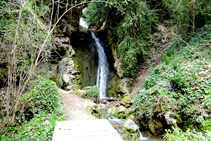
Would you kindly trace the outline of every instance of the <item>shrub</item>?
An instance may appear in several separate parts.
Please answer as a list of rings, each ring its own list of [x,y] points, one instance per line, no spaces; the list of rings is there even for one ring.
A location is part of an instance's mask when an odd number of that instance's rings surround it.
[[[210,141],[211,139],[211,132],[208,130],[200,132],[199,132],[195,130],[190,130],[189,128],[185,131],[187,132],[182,131],[179,127],[175,126],[177,127],[173,127],[171,131],[169,128],[167,131],[166,129],[166,134],[164,135],[164,139],[169,141],[173,140],[171,141],[197,141],[195,140],[200,141]]]
[[[87,98],[91,100],[96,102],[99,95],[99,91],[100,92],[98,87],[96,86],[91,87],[88,91],[87,91],[80,96],[83,98]]]
[[[18,126],[9,128],[9,133],[0,135],[0,139],[3,141],[8,141],[15,140],[20,141],[36,140],[51,141],[52,139],[53,134],[55,125],[56,125],[56,121],[63,121],[64,119],[63,115],[62,117],[61,115],[65,114],[64,113],[60,108],[56,113],[52,114],[47,113],[43,111],[37,114],[35,114],[35,117],[28,122]]]
[[[20,114],[23,114],[24,116],[23,117],[28,115],[29,114],[33,114],[30,116],[32,116],[36,113],[43,111],[50,113],[54,113],[56,109],[59,105],[59,97],[58,88],[55,82],[52,81],[47,79],[41,79],[40,81],[35,88],[23,94],[20,102],[19,107],[20,112],[24,112]]]

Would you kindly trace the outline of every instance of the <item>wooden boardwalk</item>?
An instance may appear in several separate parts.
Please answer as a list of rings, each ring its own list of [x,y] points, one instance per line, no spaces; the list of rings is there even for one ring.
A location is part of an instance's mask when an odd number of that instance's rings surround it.
[[[93,120],[87,120],[67,121],[57,122],[55,127],[52,141],[123,141],[119,134],[116,131],[106,119],[97,119]]]

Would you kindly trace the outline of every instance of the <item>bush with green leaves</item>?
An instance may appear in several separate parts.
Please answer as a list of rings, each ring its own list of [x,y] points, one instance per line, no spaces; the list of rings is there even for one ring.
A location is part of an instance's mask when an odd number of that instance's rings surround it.
[[[170,17],[172,20],[172,25],[174,25],[178,27],[178,31],[181,32],[179,33],[185,35],[185,33],[195,32],[197,29],[197,28],[201,28],[207,22],[205,21],[211,20],[211,3],[210,1],[198,0],[184,0],[180,1],[172,0],[162,0],[162,5],[168,9],[168,13]]]
[[[64,116],[64,112],[61,108],[57,108],[59,109],[54,113],[52,114],[51,112],[50,114],[44,111],[39,112],[39,113],[34,115],[34,118],[29,121],[29,122],[22,124],[18,126],[10,127],[8,128],[8,132],[9,133],[0,135],[0,139],[3,141],[7,141],[16,140],[20,141],[36,140],[40,140],[51,141],[53,136],[54,128],[56,125],[56,121],[62,121],[66,118]]]
[[[43,78],[38,77],[39,79],[33,81],[38,84],[32,89],[23,94],[20,101],[15,119],[16,123],[13,124],[8,127],[6,132],[4,132],[1,136],[0,134],[0,139],[5,141],[16,140],[21,140],[25,141],[30,140],[48,140],[48,141],[52,140],[53,133],[56,121],[61,121],[65,120],[65,113],[62,107],[61,106],[61,102],[59,94],[57,85],[53,81]]]
[[[80,96],[83,98],[87,98],[93,101],[97,102],[97,99],[99,95],[99,91],[100,92],[98,87],[96,86],[94,86],[92,87]]]
[[[60,101],[60,97],[58,92],[58,88],[55,82],[52,81],[47,79],[40,79],[38,85],[37,83],[36,87],[23,94],[20,101],[19,108],[20,115],[23,114],[23,117],[16,117],[16,119],[24,118],[25,116],[28,117],[27,115],[32,114],[31,117],[36,114],[40,112],[40,111],[44,111],[50,113],[54,113],[59,105]]]

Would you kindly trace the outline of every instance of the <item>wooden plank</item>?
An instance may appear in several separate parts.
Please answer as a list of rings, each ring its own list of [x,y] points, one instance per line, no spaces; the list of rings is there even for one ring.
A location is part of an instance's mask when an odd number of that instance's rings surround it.
[[[85,141],[94,141],[94,140],[98,141],[105,140],[109,141],[115,139],[121,139],[121,141],[123,140],[117,135],[107,135],[105,136],[94,136],[90,137],[92,136],[86,137],[79,137],[73,138],[64,136],[57,138],[54,139],[60,139],[62,141],[68,139],[71,141],[80,141],[78,140]]]
[[[121,137],[106,119],[94,119],[96,120],[72,121],[68,121],[58,122],[56,123],[57,125],[54,130],[54,133],[52,141],[102,141],[122,141]]]
[[[112,135],[116,135],[116,131],[111,130],[109,131],[105,131],[101,132],[103,131],[89,132],[90,131],[81,133],[80,132],[74,133],[76,132],[57,132],[56,136],[65,135],[67,137],[83,137],[87,136],[85,137],[92,136],[101,136]]]
[[[77,126],[92,125],[90,126],[101,124],[108,124],[109,123],[110,124],[107,119],[102,119],[98,120],[94,119],[96,120],[90,120],[76,121],[66,121],[56,122],[57,127],[58,125],[67,126],[71,125],[72,126],[76,125]]]
[[[79,140],[81,139],[77,140],[73,140],[68,138],[66,139],[62,139],[62,141],[108,141],[107,139],[93,140]],[[122,139],[109,139],[109,141],[123,141]],[[61,141],[61,139],[55,139],[52,141]]]

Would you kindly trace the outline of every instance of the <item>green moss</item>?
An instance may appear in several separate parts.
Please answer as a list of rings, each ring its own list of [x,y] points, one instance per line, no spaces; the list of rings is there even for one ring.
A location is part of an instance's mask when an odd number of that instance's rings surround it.
[[[81,44],[83,45],[79,45],[79,48],[75,49],[76,53],[76,55],[77,56],[73,57],[73,62],[74,60],[75,64],[76,71],[80,73],[79,79],[77,79],[81,82],[77,84],[80,84],[80,88],[83,88],[87,86],[92,86],[96,84],[96,79],[97,65],[96,65],[94,60],[93,55],[91,52],[91,50],[95,47],[90,44],[85,44],[87,45]]]
[[[110,82],[109,87],[110,87],[107,93],[108,96],[111,97],[122,97],[119,93],[118,95],[120,82],[122,80],[118,79],[115,81]]]
[[[81,79],[81,75],[80,74],[78,62],[76,57],[74,57],[72,58],[74,62],[74,67],[75,65],[74,70],[74,71],[78,72],[75,76],[75,77],[73,88],[76,95],[78,91],[80,89],[82,89],[81,83],[82,85]]]

